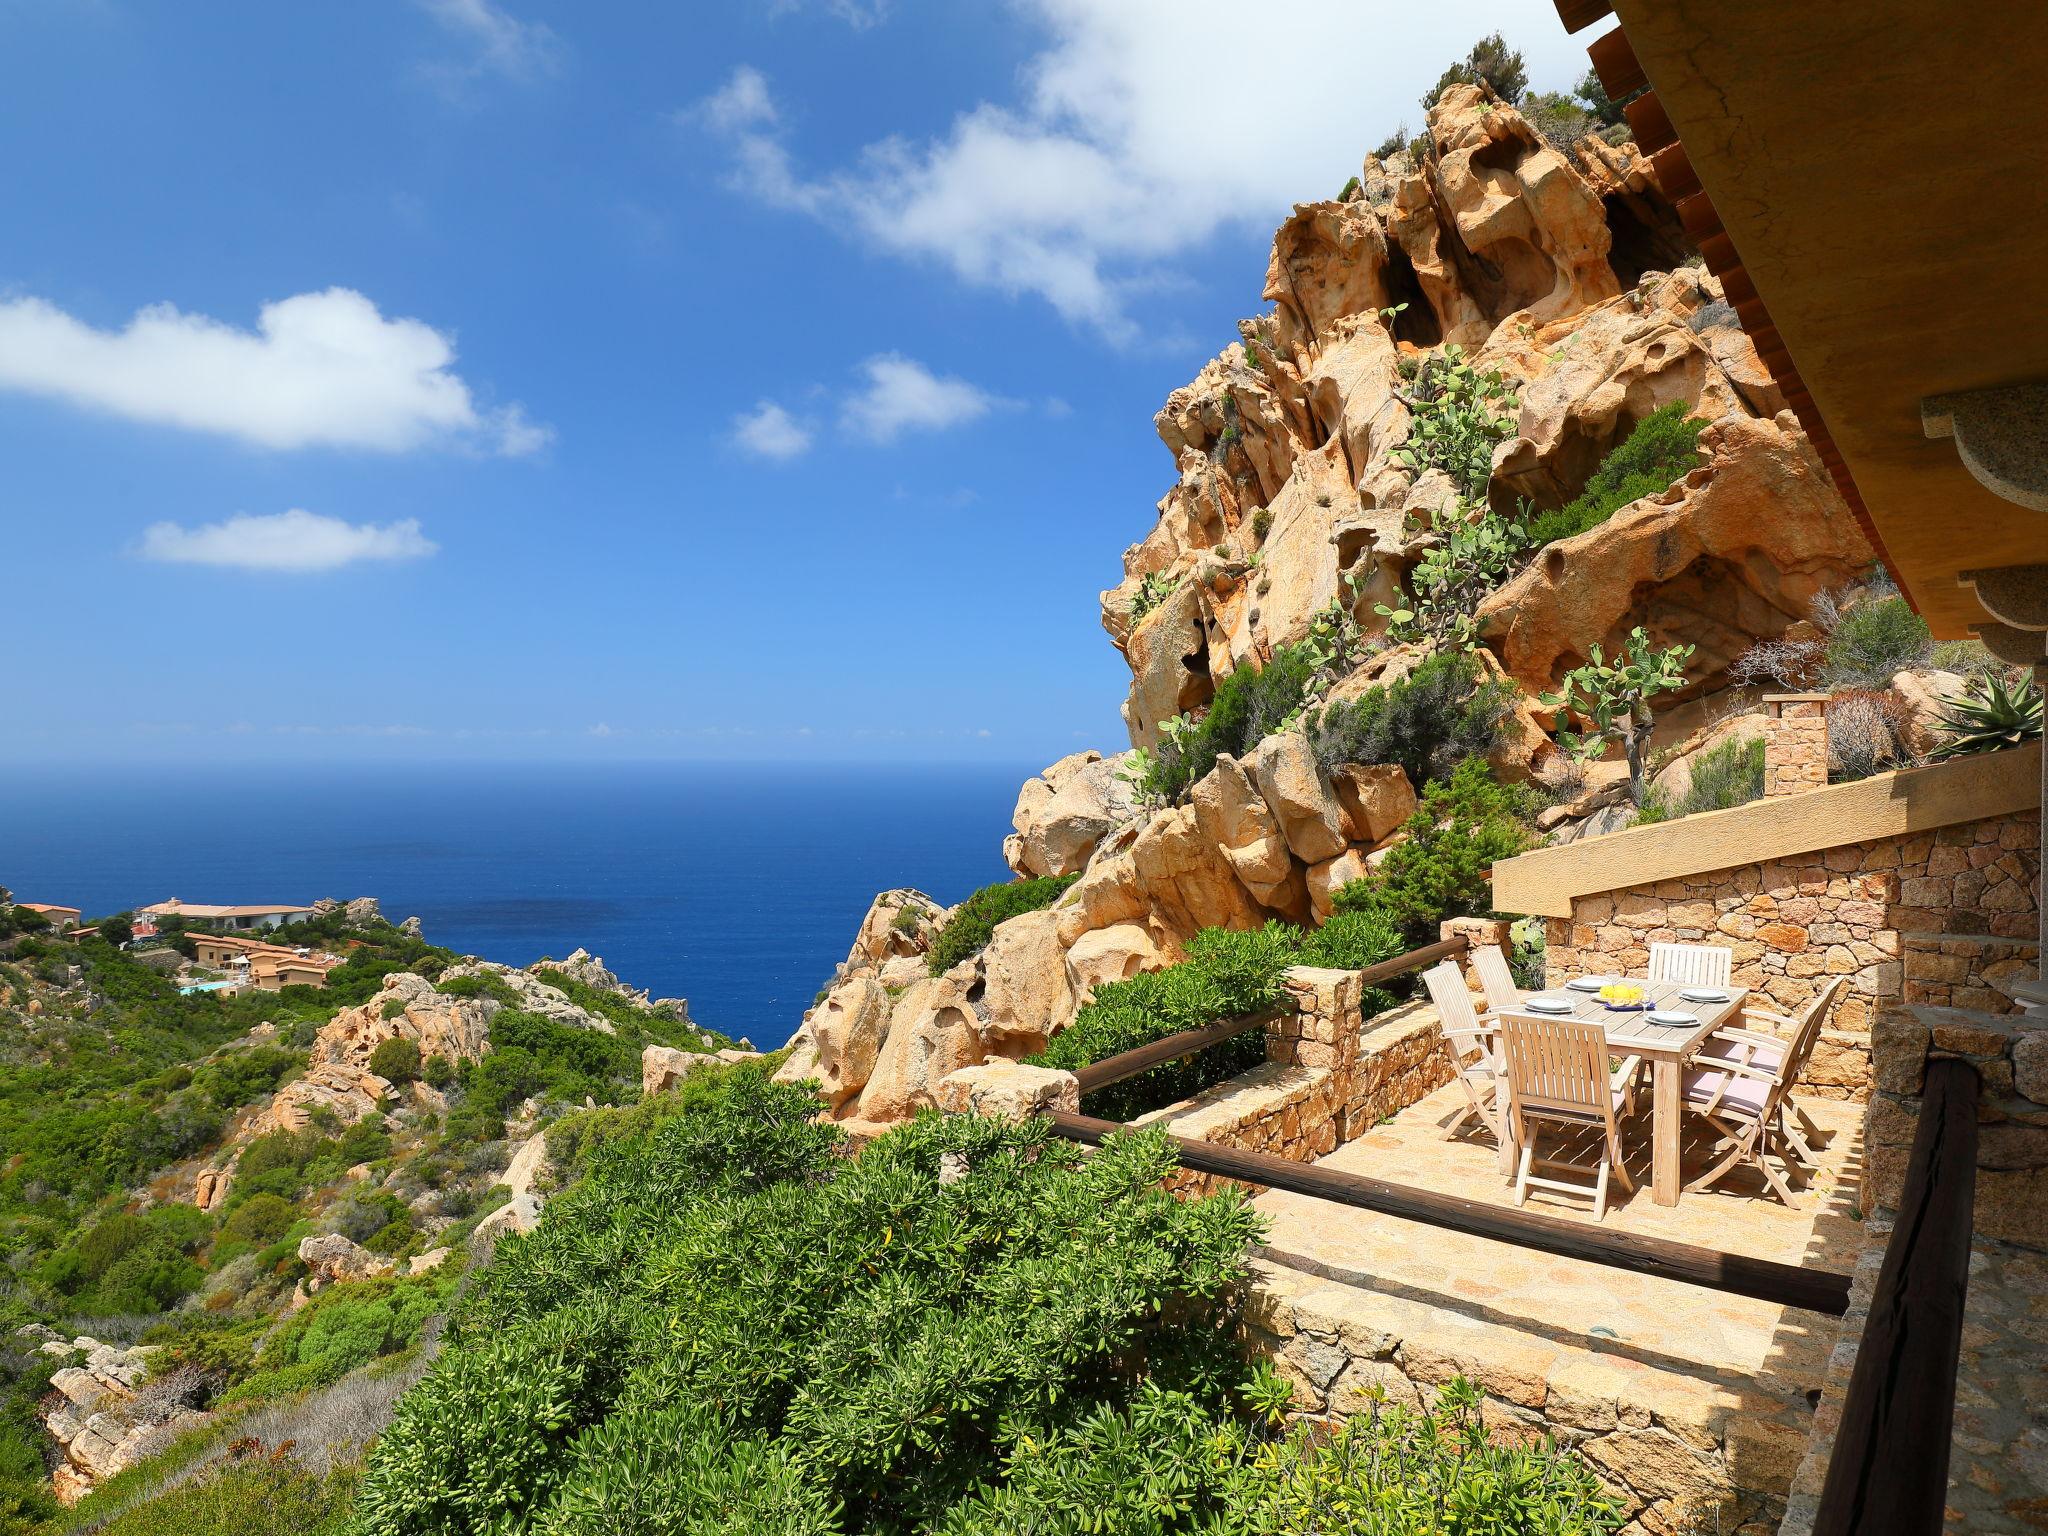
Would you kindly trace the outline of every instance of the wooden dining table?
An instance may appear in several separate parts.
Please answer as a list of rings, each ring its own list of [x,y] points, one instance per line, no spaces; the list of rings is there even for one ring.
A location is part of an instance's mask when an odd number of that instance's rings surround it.
[[[1520,993],[1520,1000],[1536,995],[1568,997],[1576,1004],[1570,1015],[1513,1007],[1498,1009],[1496,1013],[1528,1019],[1575,1019],[1601,1026],[1611,1052],[1621,1056],[1640,1056],[1651,1063],[1653,1075],[1653,1146],[1652,1197],[1658,1205],[1676,1205],[1680,1192],[1681,1088],[1686,1061],[1708,1036],[1740,1016],[1748,988],[1726,987],[1727,1002],[1698,1003],[1681,999],[1682,984],[1603,976],[1605,982],[1624,982],[1642,988],[1650,1008],[1689,1012],[1696,1022],[1686,1025],[1651,1022],[1648,1010],[1612,1010],[1594,993],[1576,991],[1561,983],[1538,993]],[[1511,1158],[1517,1150],[1507,1146],[1512,1129],[1503,1138],[1503,1152]]]

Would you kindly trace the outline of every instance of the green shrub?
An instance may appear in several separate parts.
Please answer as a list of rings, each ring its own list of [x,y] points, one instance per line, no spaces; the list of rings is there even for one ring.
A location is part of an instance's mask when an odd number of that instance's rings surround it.
[[[1103,1407],[1047,1435],[1012,1434],[1002,1478],[950,1512],[938,1536],[1163,1536],[1280,1533],[1292,1536],[1610,1536],[1624,1514],[1582,1457],[1544,1445],[1495,1444],[1480,1423],[1481,1393],[1465,1378],[1453,1378],[1425,1412],[1375,1402],[1336,1427],[1304,1423],[1284,1433],[1225,1416],[1191,1395],[1150,1387],[1127,1411]]]
[[[1335,911],[1375,914],[1414,948],[1435,941],[1443,918],[1483,914],[1492,909],[1491,866],[1527,849],[1534,840],[1526,821],[1527,795],[1497,783],[1485,764],[1475,759],[1460,765],[1447,781],[1426,788],[1416,811],[1405,825],[1407,838],[1390,849],[1375,875],[1345,886],[1332,897]]]
[[[1903,596],[1895,595],[1859,603],[1843,611],[1828,638],[1823,675],[1832,687],[1887,689],[1897,672],[1926,664],[1934,651],[1929,628]]]
[[[1761,736],[1746,740],[1730,739],[1695,756],[1686,793],[1674,803],[1652,790],[1635,819],[1637,825],[1651,824],[1707,811],[1726,809],[1760,798],[1764,792],[1765,742]]]
[[[1011,881],[986,886],[969,895],[934,937],[928,956],[928,972],[935,977],[984,949],[997,925],[1012,917],[1051,907],[1079,875],[1071,875]]]
[[[271,1193],[257,1193],[244,1200],[231,1211],[223,1222],[216,1243],[214,1258],[216,1265],[221,1261],[224,1250],[262,1249],[281,1240],[299,1216],[298,1208],[290,1201]]]
[[[419,1075],[422,1059],[417,1042],[411,1039],[395,1037],[380,1042],[373,1050],[367,1066],[371,1073],[399,1085],[413,1081]]]
[[[407,1011],[408,1004],[407,999],[401,996],[395,996],[386,1000],[380,1011],[380,1018],[388,1021],[402,1017]]]
[[[518,993],[499,975],[489,972],[475,972],[445,979],[437,984],[436,991],[442,995],[473,999],[486,998],[495,1000],[508,1006],[518,1006],[521,1000]]]
[[[1586,1461],[1545,1444],[1493,1444],[1481,1423],[1481,1392],[1458,1377],[1441,1389],[1432,1407],[1420,1413],[1376,1402],[1328,1435],[1303,1426],[1269,1452],[1250,1461],[1233,1488],[1231,1502],[1245,1531],[1315,1532],[1323,1536],[1429,1536],[1454,1532],[1511,1532],[1523,1536],[1604,1536],[1619,1529],[1625,1516]]]
[[[1504,680],[1481,681],[1477,662],[1467,655],[1444,652],[1428,657],[1408,676],[1389,684],[1375,684],[1355,700],[1333,704],[1309,720],[1308,735],[1318,761],[1326,773],[1348,764],[1395,764],[1404,769],[1412,785],[1419,787],[1448,776],[1463,759],[1488,756],[1500,743],[1518,696],[1514,686]]]
[[[1170,729],[1147,761],[1141,789],[1161,802],[1177,801],[1214,768],[1218,756],[1242,757],[1267,736],[1287,725],[1309,696],[1320,667],[1320,658],[1309,645],[1279,647],[1265,667],[1241,666],[1221,680],[1203,718],[1182,729]]]
[[[454,1276],[435,1273],[415,1278],[382,1278],[333,1284],[318,1291],[307,1305],[291,1315],[268,1337],[253,1362],[254,1371],[225,1392],[222,1401],[225,1407],[325,1386],[368,1362],[412,1347],[427,1321],[446,1306],[457,1284]]]
[[[321,1479],[287,1456],[254,1454],[221,1464],[150,1499],[135,1504],[96,1528],[104,1536],[281,1536],[342,1536],[349,1530],[355,1471],[340,1467]]]
[[[1001,1447],[1019,1433],[1040,1437],[1096,1409],[1133,1403],[1148,1378],[1222,1412],[1244,1368],[1234,1352],[1232,1302],[1258,1222],[1238,1194],[1182,1203],[1159,1186],[1172,1158],[1159,1135],[1120,1135],[1092,1155],[1050,1137],[1048,1126],[929,1116],[891,1131],[848,1160],[808,1091],[734,1072],[716,1101],[600,1153],[587,1180],[552,1201],[534,1233],[504,1243],[454,1318],[439,1358],[368,1456],[357,1511],[363,1536],[624,1529],[606,1511],[649,1512],[632,1530],[925,1530],[1002,1474]],[[941,1162],[956,1159],[969,1176],[941,1184]]]
[[[1652,412],[1604,459],[1579,496],[1561,508],[1539,514],[1530,525],[1530,539],[1538,546],[1582,533],[1608,519],[1616,510],[1643,497],[1660,494],[1705,460],[1696,443],[1705,421],[1688,415],[1686,402],[1676,401]]]

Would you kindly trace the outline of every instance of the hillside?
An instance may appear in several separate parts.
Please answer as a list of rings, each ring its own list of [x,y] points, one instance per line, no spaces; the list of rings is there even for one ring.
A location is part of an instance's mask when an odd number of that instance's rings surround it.
[[[272,937],[345,956],[324,987],[183,993],[164,949],[143,958],[90,930],[56,934],[18,908],[0,907],[0,1232],[5,1417],[0,1422],[0,1531],[78,1500],[187,1432],[331,1385],[376,1360],[401,1370],[452,1295],[467,1264],[504,1231],[530,1227],[544,1186],[545,1134],[581,1112],[640,1099],[644,1049],[705,1056],[730,1044],[694,1026],[681,1000],[649,1000],[584,952],[522,972],[459,955],[382,920],[373,902],[353,902]]]

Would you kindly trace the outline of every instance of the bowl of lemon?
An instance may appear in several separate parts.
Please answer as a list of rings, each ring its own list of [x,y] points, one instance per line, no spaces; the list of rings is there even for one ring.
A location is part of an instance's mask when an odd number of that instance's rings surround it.
[[[1648,1006],[1647,994],[1642,986],[1631,983],[1609,983],[1602,987],[1598,994],[1600,1000],[1608,1009],[1616,1011],[1631,1011],[1640,1010]]]

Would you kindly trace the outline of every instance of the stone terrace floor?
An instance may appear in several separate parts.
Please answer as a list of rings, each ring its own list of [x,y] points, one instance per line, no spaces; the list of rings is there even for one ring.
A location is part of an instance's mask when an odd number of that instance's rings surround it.
[[[1494,1425],[1548,1431],[1578,1446],[1630,1500],[1635,1530],[1772,1530],[1804,1448],[1838,1328],[1835,1319],[1269,1190],[1255,1200],[1272,1224],[1259,1270],[1258,1313],[1306,1405],[1333,1413],[1360,1412],[1373,1385],[1401,1400],[1461,1372],[1484,1388]],[[1648,1114],[1635,1117],[1625,1144],[1638,1191],[1624,1195],[1612,1181],[1605,1228],[1849,1272],[1863,1241],[1859,1200],[1862,1105],[1807,1100],[1822,1167],[1788,1210],[1750,1173],[1733,1174],[1716,1190],[1683,1194],[1677,1207],[1658,1207],[1648,1194]],[[1320,1160],[1320,1165],[1512,1207],[1512,1187],[1497,1170],[1494,1146],[1471,1125],[1455,1138],[1445,1132],[1464,1099],[1453,1083]],[[1533,1191],[1525,1210],[1591,1222],[1590,1201]],[[1687,1178],[1706,1165],[1707,1141],[1689,1136],[1684,1161]]]

